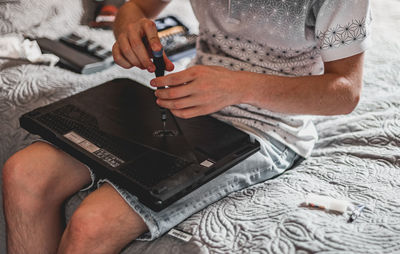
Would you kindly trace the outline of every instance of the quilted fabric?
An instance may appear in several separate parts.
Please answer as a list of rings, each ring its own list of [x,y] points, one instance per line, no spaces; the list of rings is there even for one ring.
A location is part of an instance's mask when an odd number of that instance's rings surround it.
[[[400,253],[400,70],[399,21],[397,11],[400,7],[400,3],[395,0],[373,0],[374,21],[372,46],[366,55],[363,92],[360,104],[352,114],[344,116],[326,117],[316,117],[315,122],[321,138],[311,157],[295,168],[276,178],[235,193],[195,214],[176,227],[194,236],[188,243],[166,235],[152,242],[134,242],[125,249],[123,253],[336,253]],[[19,128],[18,119],[21,114],[117,77],[128,77],[146,84],[152,76],[137,70],[124,70],[116,66],[95,75],[80,75],[55,67],[28,64],[18,61],[0,60],[0,147],[0,166],[13,153],[27,145],[35,138]],[[42,8],[43,13],[48,13],[48,6],[43,4],[46,0],[22,1],[24,9],[0,3],[0,31],[56,36],[72,27],[80,34],[92,38],[110,48],[114,38],[110,32],[96,31],[78,25],[84,9],[80,1],[52,1],[56,10],[71,10],[71,12],[54,12],[49,16],[33,17],[31,22],[19,20],[8,11],[14,11],[19,15],[24,11]],[[367,205],[362,215],[353,223],[346,223],[348,216],[305,208],[300,205],[307,193],[314,193],[347,199],[356,204]],[[187,0],[177,0],[168,12],[178,14],[190,11]],[[80,193],[71,199],[67,206],[67,214],[71,214],[85,194]],[[4,223],[1,219],[1,232],[0,253],[4,253]],[[70,20],[64,29],[57,25],[59,20]],[[176,69],[183,69],[183,61]],[[186,15],[184,20],[191,20]],[[54,22],[55,26],[47,25]]]
[[[49,32],[54,35],[64,33],[77,25],[80,21],[84,10],[82,4],[83,1],[76,0],[64,1],[60,0],[44,1],[1,1],[0,4],[0,34],[15,32],[22,33],[26,35],[33,35],[40,36],[44,35],[49,36]]]

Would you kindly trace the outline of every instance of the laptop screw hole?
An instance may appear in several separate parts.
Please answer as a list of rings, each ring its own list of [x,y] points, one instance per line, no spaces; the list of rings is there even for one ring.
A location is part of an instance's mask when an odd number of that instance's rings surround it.
[[[173,137],[178,135],[178,131],[174,130],[157,130],[153,132],[153,136],[156,137],[162,138],[165,137]]]

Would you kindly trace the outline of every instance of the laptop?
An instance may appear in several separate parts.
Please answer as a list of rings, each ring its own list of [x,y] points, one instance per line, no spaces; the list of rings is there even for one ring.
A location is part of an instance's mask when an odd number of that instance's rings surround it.
[[[34,134],[38,135],[57,146],[91,168],[99,179],[107,178],[134,194],[145,205],[155,211],[159,211],[227,170],[259,150],[259,143],[250,139],[249,135],[229,125],[209,116],[202,116],[189,119],[182,119],[175,117],[167,110],[166,130],[172,135],[157,135],[163,128],[160,116],[160,109],[155,102],[154,90],[129,79],[116,79],[67,98],[24,114],[20,119],[21,127]]]

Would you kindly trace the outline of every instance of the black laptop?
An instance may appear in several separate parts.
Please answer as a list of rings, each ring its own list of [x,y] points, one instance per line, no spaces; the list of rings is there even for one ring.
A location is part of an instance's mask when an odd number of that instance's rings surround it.
[[[227,124],[208,116],[204,116],[187,119],[176,118],[169,111],[166,128],[170,135],[155,135],[164,128],[160,119],[160,110],[155,101],[154,90],[128,79],[117,79],[30,112],[20,118],[21,127],[56,145],[94,170],[98,178],[108,178],[137,196],[142,203],[155,211],[159,211],[259,150],[259,143],[251,141],[247,134]]]

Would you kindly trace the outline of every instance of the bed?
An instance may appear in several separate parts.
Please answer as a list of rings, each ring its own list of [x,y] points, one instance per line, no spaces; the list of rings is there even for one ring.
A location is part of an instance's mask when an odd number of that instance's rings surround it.
[[[152,242],[133,241],[122,253],[339,253],[400,253],[400,29],[400,2],[395,0],[372,0],[374,19],[372,44],[366,55],[364,86],[360,103],[354,112],[348,115],[329,117],[315,117],[314,121],[319,132],[320,138],[311,157],[296,167],[273,179],[234,193],[190,217],[175,228],[193,236],[187,242],[167,234]],[[26,146],[36,138],[19,127],[18,118],[26,112],[115,78],[123,77],[130,78],[146,84],[152,76],[136,70],[125,70],[116,66],[94,75],[81,75],[59,68],[27,63],[22,61],[0,59],[0,166],[16,151]],[[12,3],[0,2],[0,34],[11,33],[54,38],[73,31],[90,38],[110,48],[114,40],[110,31],[94,30],[82,25],[90,18],[90,10],[94,7],[87,1],[76,0],[66,1],[57,0],[49,2],[44,0],[32,1],[23,0]],[[347,223],[347,215],[326,212],[301,206],[307,193],[315,193],[348,200],[355,204],[362,204],[366,206],[361,216],[352,223]],[[162,15],[175,14],[195,31],[197,26],[187,0],[175,0]],[[67,218],[83,197],[84,193],[78,193],[66,205]],[[0,253],[6,253],[4,219],[0,217]],[[184,68],[188,61],[185,59],[177,63],[177,70]],[[29,20],[25,17],[29,11]]]

